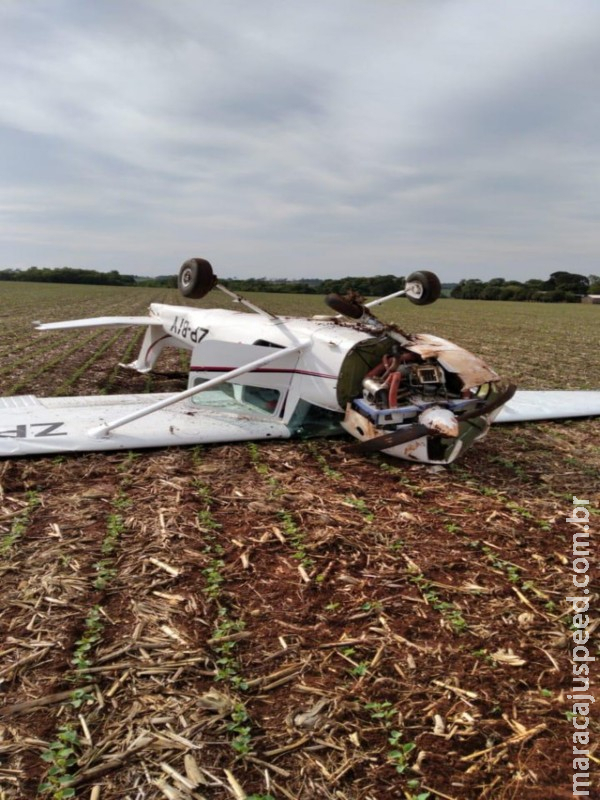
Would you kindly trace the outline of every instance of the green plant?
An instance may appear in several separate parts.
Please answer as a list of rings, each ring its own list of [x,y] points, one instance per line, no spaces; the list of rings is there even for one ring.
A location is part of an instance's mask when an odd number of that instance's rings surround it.
[[[381,601],[376,600],[374,601],[365,601],[361,606],[361,610],[366,611],[374,611],[378,612],[382,610],[383,606]]]
[[[107,520],[107,531],[101,546],[101,551],[103,555],[110,555],[114,551],[118,539],[124,530],[124,519],[119,513],[111,513]]]
[[[442,600],[431,582],[424,577],[423,573],[411,576],[410,580],[417,584],[423,596],[431,607],[443,615],[456,633],[463,633],[468,627],[468,623],[464,618],[460,609],[453,603]]]
[[[346,497],[346,502],[361,512],[366,522],[371,523],[375,518],[373,513],[368,509],[366,502],[362,498],[358,498],[353,496]]]
[[[249,442],[247,446],[250,455],[250,459],[257,472],[262,475],[268,475],[269,469],[267,465],[262,462],[259,446],[253,442]]]
[[[513,511],[523,518],[523,519],[530,520],[534,518],[534,515],[527,509],[521,506],[516,503],[511,501],[506,504],[507,508]]]
[[[251,752],[251,730],[250,719],[245,707],[242,703],[237,703],[234,707],[231,713],[231,721],[227,726],[227,731],[234,734],[231,744],[232,747],[239,757],[246,755]]]
[[[363,677],[368,671],[369,666],[369,662],[361,661],[354,666],[350,671],[350,674],[354,677]]]
[[[427,791],[423,792],[419,792],[418,794],[414,795],[414,794],[410,796],[410,800],[427,800],[431,797],[431,793]]]
[[[234,620],[230,619],[226,608],[220,607],[219,612],[218,623],[212,635],[213,648],[217,656],[215,661],[216,667],[215,680],[228,682],[233,688],[243,691],[248,688],[248,684],[240,674],[240,665],[234,654],[237,644],[236,639],[231,637],[245,629],[245,623],[242,619]]]
[[[411,794],[409,800],[427,800],[431,797],[431,793],[427,791],[423,792],[419,792],[418,794]],[[420,780],[416,778],[407,780],[407,788],[411,789],[418,789],[420,785]]]
[[[69,724],[58,729],[57,737],[41,755],[42,760],[50,765],[44,781],[40,785],[38,790],[42,793],[51,793],[53,800],[66,800],[75,796],[75,789],[69,786],[72,776],[71,770],[77,764],[77,748],[79,741],[77,734]]]
[[[391,475],[398,476],[398,482],[405,484],[411,483],[406,475],[406,469],[381,461],[378,465],[381,470],[386,473]]]
[[[452,604],[448,603],[443,603],[444,608],[440,608],[445,615],[454,631],[458,633],[463,633],[468,628],[468,624],[462,615],[462,612]]]
[[[210,489],[208,486],[200,481],[194,481],[194,487],[199,499],[205,505],[197,513],[197,519],[201,530],[205,533],[211,533],[220,529],[222,526],[215,520],[211,510],[212,497]]]
[[[278,514],[281,521],[284,534],[290,541],[294,548],[293,558],[299,561],[303,567],[308,569],[314,566],[314,561],[307,553],[305,546],[303,532],[298,528],[294,519],[291,513],[282,509]]]
[[[396,709],[390,701],[383,701],[379,702],[369,702],[364,705],[365,710],[369,711],[370,716],[374,720],[380,721],[387,727],[396,714]]]
[[[244,630],[245,624],[242,619],[234,620],[230,619],[226,607],[219,607],[218,620],[212,636],[212,646],[217,656],[215,660],[216,669],[214,677],[215,681],[227,682],[234,690],[243,691],[248,690],[248,684],[240,673],[240,665],[235,656],[235,650],[237,646],[235,635]],[[249,716],[243,703],[236,702],[231,712],[231,720],[226,727],[227,731],[232,735],[231,746],[239,758],[251,753],[251,726]]]
[[[492,657],[488,653],[487,649],[483,648],[479,648],[481,649],[476,649],[472,651],[472,655],[477,658],[481,659],[492,666],[496,666],[496,663]]]
[[[493,566],[498,569],[506,573],[508,580],[512,583],[519,583],[521,580],[521,567],[510,562],[504,560],[497,556],[489,546],[484,545],[481,549]]]
[[[101,552],[104,557],[94,564],[97,576],[94,582],[94,589],[103,590],[116,574],[116,570],[112,565],[112,555],[122,534],[126,531],[126,527],[124,518],[120,512],[125,510],[131,506],[131,499],[120,493],[113,501],[112,504],[114,510],[108,515],[106,526],[106,532],[101,545]]]
[[[523,479],[527,479],[527,474],[524,470],[519,463],[512,460],[501,456],[495,456],[491,458],[492,462],[496,463],[506,469],[513,471],[516,476]]]
[[[111,559],[102,559],[95,563],[94,567],[97,573],[97,577],[94,581],[94,589],[103,590],[110,581],[114,578],[117,573],[116,569],[110,566],[111,562]]]
[[[408,758],[410,754],[416,747],[415,743],[401,743],[402,734],[400,731],[392,730],[388,738],[388,743],[392,746],[392,750],[388,751],[387,755],[397,772],[401,774],[405,772],[409,765]]]
[[[39,494],[34,491],[29,491],[26,495],[27,502],[23,509],[13,520],[9,532],[0,541],[0,555],[5,556],[26,531],[30,520],[31,515],[40,502]]]
[[[222,526],[215,521],[210,510],[208,509],[202,509],[197,512],[197,517],[200,528],[204,531],[212,531],[219,530]]]
[[[242,619],[234,620],[230,618],[228,609],[221,601],[222,585],[225,580],[224,570],[225,562],[222,556],[225,550],[215,539],[213,532],[221,527],[213,518],[210,506],[211,498],[209,486],[197,481],[194,486],[200,498],[208,506],[197,513],[205,532],[205,546],[204,551],[211,559],[202,571],[205,581],[204,594],[214,602],[218,610],[217,618],[211,639],[213,649],[216,655],[215,662],[216,667],[214,680],[229,683],[233,688],[244,691],[249,686],[240,673],[240,666],[234,654],[237,645],[236,634],[244,630],[245,624]],[[242,747],[241,740],[239,746]]]
[[[398,773],[402,774],[406,770],[409,765],[409,756],[416,746],[414,743],[402,743],[402,732],[391,727],[397,712],[393,704],[389,701],[375,701],[369,702],[364,705],[365,710],[369,712],[371,719],[381,724],[387,733],[387,742],[393,748],[387,752],[387,758],[393,765]],[[411,787],[412,788],[418,787],[418,781]]]
[[[447,532],[451,533],[455,533],[462,532],[462,530],[461,526],[455,523],[450,522],[450,523],[445,524],[445,528]]]
[[[478,488],[482,495],[489,497],[494,497],[500,494],[499,490],[489,487],[483,486]]]
[[[247,796],[247,800],[275,800],[275,798],[270,794],[265,794],[267,795],[254,793],[252,794]]]
[[[69,702],[73,708],[78,709],[86,702],[94,699],[94,695],[89,692],[83,689],[79,688],[72,691],[69,697]]]
[[[324,475],[334,480],[338,480],[342,478],[342,474],[329,466],[326,459],[321,452],[320,453],[315,442],[307,442],[306,447],[319,465]]]
[[[141,455],[139,451],[128,451],[123,459],[117,467],[118,472],[123,473],[127,471]],[[119,502],[122,502],[122,507],[126,508],[131,505],[131,501],[123,495],[121,493],[114,503],[118,508]]]
[[[101,618],[101,611],[100,606],[94,606],[89,612],[84,625],[84,631],[80,639],[76,641],[76,647],[72,658],[72,662],[79,673],[84,673],[84,675],[78,674],[78,680],[84,679],[88,677],[85,673],[87,669],[91,666],[91,661],[88,656],[90,652],[101,638],[104,626],[104,622]]]
[[[224,578],[222,572],[225,562],[220,558],[214,557],[208,566],[202,570],[206,583],[204,590],[205,594],[213,600],[217,598],[220,593],[222,582],[223,584]]]

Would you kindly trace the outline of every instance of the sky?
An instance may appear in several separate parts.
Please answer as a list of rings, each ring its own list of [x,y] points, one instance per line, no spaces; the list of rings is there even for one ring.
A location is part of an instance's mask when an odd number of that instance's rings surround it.
[[[466,278],[544,278],[556,270],[600,274],[600,3],[596,0],[220,0],[212,3],[183,0],[1,0],[0,11],[0,268],[69,266],[150,276],[174,274],[187,257],[207,257],[220,277],[306,278],[408,273],[418,268],[436,271],[444,283]]]

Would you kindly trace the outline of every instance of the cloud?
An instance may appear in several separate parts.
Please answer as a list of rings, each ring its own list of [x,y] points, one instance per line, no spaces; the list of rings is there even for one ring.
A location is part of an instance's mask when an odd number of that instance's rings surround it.
[[[598,33],[600,10],[593,0],[565,4],[556,0],[509,0],[501,5],[464,0],[394,3],[383,0],[334,0],[328,4],[230,0],[219,3],[64,0],[49,5],[30,2],[0,4],[0,147],[5,156],[0,171],[0,262],[5,266],[69,264],[130,271],[133,258],[145,274],[163,273],[194,253],[212,258],[222,275],[338,275],[435,267],[447,281],[470,275],[541,276],[560,266],[593,272],[600,237],[594,219],[598,206]]]

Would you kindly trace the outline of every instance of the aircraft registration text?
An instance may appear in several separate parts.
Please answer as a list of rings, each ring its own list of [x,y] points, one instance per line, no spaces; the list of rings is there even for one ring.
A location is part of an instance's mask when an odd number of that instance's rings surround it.
[[[192,343],[197,344],[208,334],[208,330],[200,327],[191,327],[189,320],[185,317],[175,316],[174,320],[170,328],[169,332],[185,339],[189,339]]]
[[[62,422],[53,422],[51,423],[44,423],[18,424],[14,428],[6,430],[0,431],[0,438],[35,438],[67,435],[66,431],[56,432],[65,424]],[[33,429],[40,429],[34,431]]]

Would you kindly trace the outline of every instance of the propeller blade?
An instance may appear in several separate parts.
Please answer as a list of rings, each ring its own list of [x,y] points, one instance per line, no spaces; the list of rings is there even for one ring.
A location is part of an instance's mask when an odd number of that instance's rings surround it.
[[[350,452],[364,454],[377,452],[410,442],[428,434],[439,435],[439,433],[432,430],[423,424],[416,423],[406,427],[375,438],[354,443],[348,447]],[[464,422],[493,412],[511,399],[516,391],[516,386],[511,384],[492,400],[464,413],[456,418],[460,422]]]
[[[430,431],[428,427],[419,423],[417,423],[375,438],[354,443],[348,447],[349,452],[365,454],[376,452],[399,445],[408,443],[429,433]]]
[[[467,421],[471,419],[482,415],[491,413],[499,408],[509,401],[514,395],[517,389],[516,385],[510,383],[503,392],[502,392],[491,401],[466,412],[459,417],[459,421]]]

